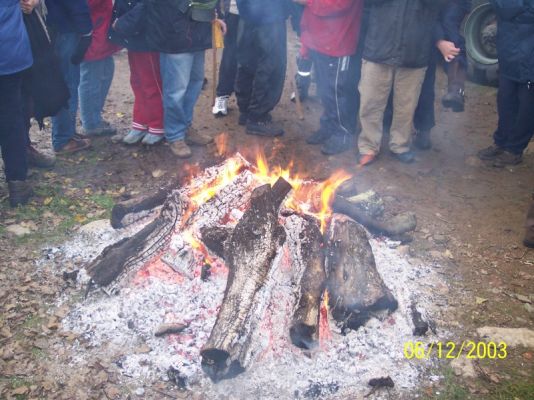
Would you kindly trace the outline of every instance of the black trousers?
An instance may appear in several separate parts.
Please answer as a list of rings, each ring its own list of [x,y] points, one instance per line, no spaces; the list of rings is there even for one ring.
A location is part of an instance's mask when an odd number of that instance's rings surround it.
[[[430,131],[435,125],[435,85],[436,75],[437,53],[431,57],[431,58],[427,69],[425,75],[417,107],[414,116],[414,128],[418,131]]]
[[[355,130],[356,120],[358,112],[358,96],[357,83],[358,77],[357,73],[358,65],[356,56],[334,57],[310,50],[310,56],[315,67],[318,92],[323,106],[323,113],[320,120],[321,128],[324,132],[329,132],[333,135],[353,134]]]
[[[238,42],[238,68],[236,84],[236,94],[239,108],[241,113],[245,113],[251,121],[259,121],[267,119],[270,113],[278,103],[283,91],[287,63],[286,26],[285,20],[272,23],[259,25],[247,22],[241,18],[239,23]]]
[[[237,72],[237,40],[239,17],[239,15],[229,13],[225,19],[227,30],[224,40],[224,48],[219,71],[219,80],[217,88],[217,96],[230,96],[234,91]]]
[[[522,154],[528,145],[534,133],[534,83],[527,84],[513,81],[501,75],[499,76],[499,87],[497,99],[498,119],[498,127],[494,135],[494,141],[496,145],[514,154]]]
[[[22,94],[22,73],[7,75],[0,75],[0,142],[2,157],[4,161],[6,181],[22,181],[26,179],[28,166],[26,153],[27,141],[27,136],[24,131],[24,110]]]

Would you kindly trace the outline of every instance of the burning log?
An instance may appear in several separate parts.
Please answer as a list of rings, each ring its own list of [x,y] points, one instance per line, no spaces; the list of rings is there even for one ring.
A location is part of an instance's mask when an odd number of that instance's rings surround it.
[[[345,214],[368,229],[373,234],[385,235],[391,237],[399,237],[408,232],[415,230],[417,223],[415,214],[411,213],[407,213],[401,214],[385,222],[378,220],[370,216],[359,208],[358,206],[352,203],[343,197],[338,195],[335,199],[332,206],[334,212]]]
[[[343,329],[357,329],[367,321],[373,314],[385,310],[389,312],[396,310],[398,303],[384,283],[377,270],[372,250],[365,231],[359,224],[349,219],[333,218],[330,229],[331,235],[328,245],[327,262],[328,279],[327,286],[330,296],[330,305],[333,318],[340,323]]]
[[[126,215],[139,212],[153,209],[158,206],[162,205],[168,197],[171,190],[170,188],[159,189],[157,193],[151,196],[146,196],[130,199],[116,204],[112,209],[110,221],[111,225],[114,229],[119,229],[124,227],[123,223],[123,219]]]
[[[250,327],[251,311],[257,301],[256,294],[264,284],[278,250],[285,240],[285,232],[278,222],[278,210],[283,200],[292,187],[281,178],[272,186],[268,185],[260,186],[253,191],[250,201],[250,206],[236,226],[228,242],[226,254],[226,260],[229,267],[229,275],[223,301],[215,324],[208,340],[201,352],[203,370],[215,381],[234,376],[243,370],[242,356],[250,344]]]
[[[160,215],[153,221],[147,225],[133,236],[122,240],[105,248],[103,252],[87,267],[87,272],[91,279],[88,287],[88,291],[95,284],[101,287],[105,287],[110,285],[125,275],[131,270],[141,265],[160,251],[163,247],[167,245],[177,222],[182,217],[184,210],[183,203],[178,196],[170,196],[161,211]]]
[[[326,274],[324,268],[324,262],[323,237],[319,228],[318,221],[311,218],[306,218],[305,223],[299,235],[300,240],[298,244],[297,254],[294,254],[293,263],[298,262],[304,266],[304,273],[302,277],[300,286],[301,290],[300,300],[296,309],[290,329],[290,336],[293,344],[298,347],[305,349],[309,349],[313,347],[314,343],[317,338],[321,297],[323,292],[326,279]]]
[[[204,227],[200,229],[202,240],[208,249],[218,256],[224,259],[224,252],[225,246],[232,233],[232,229],[224,226],[215,226],[211,227]]]

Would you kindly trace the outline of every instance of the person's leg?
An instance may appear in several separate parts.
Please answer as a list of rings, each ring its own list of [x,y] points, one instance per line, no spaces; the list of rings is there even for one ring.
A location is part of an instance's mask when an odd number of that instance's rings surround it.
[[[192,125],[194,110],[195,106],[201,93],[204,76],[205,55],[205,51],[201,51],[192,53],[192,60],[189,81],[183,102],[183,107],[186,119],[185,121],[188,127]]]
[[[148,133],[143,140],[143,144],[154,144],[160,141],[164,135],[162,92],[162,83],[160,71],[160,58],[158,53],[146,53],[147,65],[149,66],[149,70],[145,76],[142,87],[144,95],[145,113],[148,129]]]
[[[234,14],[228,14],[226,20],[227,28],[227,32],[224,38],[224,48],[219,71],[219,80],[216,93],[217,97],[229,96],[234,92],[237,70],[237,37],[239,20],[239,16]]]
[[[27,139],[24,130],[22,88],[22,73],[8,75],[0,75],[0,113],[0,144],[2,157],[4,161],[4,168],[6,180],[8,182],[11,206],[15,206],[21,204],[25,204],[28,200],[31,194],[31,190],[29,186],[26,182],[27,172],[27,157],[26,153],[27,145]]]
[[[145,93],[147,81],[150,76],[150,70],[149,53],[128,51],[128,59],[130,70],[130,83],[134,96],[134,100],[132,116],[132,128],[122,141],[128,144],[133,144],[139,142],[146,135],[148,128],[147,108],[145,105]],[[159,54],[155,53],[157,55],[159,63]]]
[[[422,86],[421,92],[415,112],[413,122],[416,133],[414,141],[414,145],[421,150],[429,150],[432,146],[430,135],[431,131],[435,124],[435,89],[436,67],[436,58],[432,56],[431,61],[426,71],[424,80]]]
[[[62,109],[56,116],[52,117],[52,143],[55,151],[61,150],[74,138],[76,131],[76,117],[78,106],[78,89],[80,78],[80,67],[71,63],[70,59],[78,43],[78,35],[74,33],[59,33],[55,40],[55,49],[58,56],[62,73],[70,93],[70,98],[68,104],[68,109]]]
[[[332,78],[332,73],[331,62],[337,59],[314,51],[310,51],[309,54],[310,60],[315,66],[317,91],[323,107],[323,112],[320,118],[320,129],[317,131],[307,139],[307,144],[322,144],[332,135],[334,122],[336,120],[335,111],[334,100],[332,95],[333,91],[331,81],[335,78]]]
[[[384,113],[392,88],[394,68],[387,65],[374,63],[363,59],[361,78],[359,86],[360,98],[360,121],[362,128],[358,141],[358,146],[360,155],[375,155],[379,153],[382,139]]]
[[[237,52],[237,59],[238,63],[235,90],[238,105],[240,113],[239,123],[242,125],[246,124],[248,117],[247,115],[252,93],[255,73],[257,65],[257,51],[255,43],[257,34],[256,27],[252,24],[247,23],[241,18],[238,25]]]
[[[420,96],[426,68],[397,68],[394,75],[393,114],[392,126],[391,126],[389,147],[392,152],[398,155],[409,154],[412,134],[414,113]],[[411,160],[405,161],[413,161],[413,156]]]

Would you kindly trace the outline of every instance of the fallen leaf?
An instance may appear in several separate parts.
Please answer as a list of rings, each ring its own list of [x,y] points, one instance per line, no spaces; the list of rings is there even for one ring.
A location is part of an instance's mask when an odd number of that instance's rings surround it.
[[[483,304],[488,301],[488,299],[479,297],[476,297],[475,300],[476,300],[476,304],[479,305]]]
[[[46,206],[50,205],[53,200],[53,197],[48,197],[44,199],[43,204]]]
[[[29,388],[26,386],[21,386],[11,391],[11,393],[13,396],[20,395],[24,395],[28,393],[29,392]]]

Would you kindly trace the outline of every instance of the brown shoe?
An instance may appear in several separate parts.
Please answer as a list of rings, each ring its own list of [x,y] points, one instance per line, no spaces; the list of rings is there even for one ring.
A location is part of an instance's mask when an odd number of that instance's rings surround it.
[[[493,160],[499,156],[504,152],[504,149],[495,145],[491,145],[491,146],[481,150],[477,153],[479,159],[484,160]]]
[[[204,133],[202,133],[195,128],[193,127],[189,127],[186,133],[185,142],[190,145],[198,145],[203,146],[213,142],[214,140],[212,137]]]
[[[526,232],[525,237],[523,241],[523,243],[526,247],[533,248],[534,248],[534,201],[532,201],[530,208],[527,214],[526,227]]]
[[[89,139],[84,139],[77,135],[75,135],[63,147],[58,150],[55,150],[55,153],[59,155],[64,154],[74,153],[88,148],[92,145]]]
[[[171,150],[173,154],[180,158],[187,158],[191,157],[192,153],[190,147],[186,144],[184,140],[177,140],[179,141],[172,142],[170,145]]]
[[[504,168],[508,166],[512,166],[520,164],[523,161],[522,154],[515,154],[508,151],[504,151],[503,153],[495,158],[493,162],[493,167],[500,168]]]
[[[46,169],[49,169],[53,167],[55,163],[55,159],[45,154],[40,152],[35,148],[31,144],[27,149],[27,157],[28,165],[31,167]]]
[[[28,203],[29,200],[33,193],[33,191],[30,185],[27,181],[8,181],[9,198],[9,202],[11,207],[16,207],[20,205],[24,205]]]

